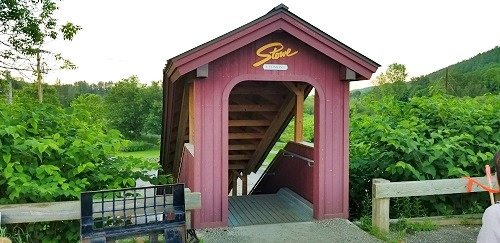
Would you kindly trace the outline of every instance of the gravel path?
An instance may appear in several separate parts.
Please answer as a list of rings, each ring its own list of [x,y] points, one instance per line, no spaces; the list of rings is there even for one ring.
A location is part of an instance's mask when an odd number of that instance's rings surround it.
[[[472,243],[476,242],[476,239],[480,229],[480,226],[475,225],[471,226],[460,226],[440,226],[437,230],[422,232],[418,232],[414,234],[410,235],[406,238],[407,243],[449,243]]]
[[[326,220],[311,222],[304,222],[277,224],[244,226],[240,227],[224,228],[197,230],[197,235],[204,243],[217,242],[290,242],[298,243],[305,242],[349,242],[376,243],[383,242],[365,232],[347,220],[343,219]]]

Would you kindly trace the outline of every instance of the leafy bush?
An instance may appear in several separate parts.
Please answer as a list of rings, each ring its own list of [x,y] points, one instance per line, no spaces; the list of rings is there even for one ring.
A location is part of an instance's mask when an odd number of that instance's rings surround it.
[[[106,128],[104,125],[82,119],[78,115],[68,112],[57,106],[46,104],[35,103],[31,105],[22,105],[6,106],[0,103],[0,204],[9,204],[77,200],[82,191],[128,187],[135,186],[135,180],[140,179],[154,183],[167,183],[169,177],[150,178],[146,172],[159,169],[158,164],[131,157],[125,158],[114,156],[125,143],[118,131]],[[31,234],[35,240],[43,239],[54,242],[68,242],[77,241],[78,231],[78,223],[58,222],[44,224],[27,224],[19,226]]]
[[[411,98],[408,102],[400,102],[391,97],[387,97],[377,100],[370,96],[365,96],[359,100],[353,100],[351,107],[350,147],[350,178],[351,212],[354,217],[360,217],[363,197],[367,193],[371,193],[371,179],[376,178],[383,178],[393,181],[423,180],[453,178],[465,176],[484,176],[484,165],[490,163],[494,153],[500,149],[500,95],[486,95],[473,98],[459,98],[448,96],[418,97]],[[422,197],[422,205],[429,214],[446,213],[450,211],[461,212],[476,201],[480,195],[456,195],[452,196],[444,196]],[[485,205],[488,200],[483,200]]]

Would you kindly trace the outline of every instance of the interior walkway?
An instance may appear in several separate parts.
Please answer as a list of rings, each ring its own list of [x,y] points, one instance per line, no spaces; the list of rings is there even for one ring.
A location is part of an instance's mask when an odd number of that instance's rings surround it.
[[[251,195],[232,197],[234,196],[229,196],[229,226],[231,227],[251,225],[270,224],[296,222],[312,221],[313,217],[312,204],[294,192],[287,188],[279,189],[278,194]]]

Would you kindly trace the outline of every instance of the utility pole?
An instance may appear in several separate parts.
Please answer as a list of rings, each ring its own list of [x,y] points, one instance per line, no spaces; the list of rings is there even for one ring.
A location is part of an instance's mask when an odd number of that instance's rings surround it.
[[[445,70],[445,92],[448,93],[448,78],[449,80],[448,66]]]
[[[8,85],[7,100],[7,104],[12,105],[13,101],[13,91],[12,80],[10,77],[8,80]]]
[[[40,54],[40,50],[38,49],[36,57],[37,62],[36,67],[37,82],[38,94],[38,99],[39,103],[42,103],[43,101],[43,93],[42,78],[41,59]]]

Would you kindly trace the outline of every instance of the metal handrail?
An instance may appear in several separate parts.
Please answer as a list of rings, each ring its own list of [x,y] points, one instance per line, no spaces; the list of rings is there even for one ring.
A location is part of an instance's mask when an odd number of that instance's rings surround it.
[[[306,161],[309,167],[313,167],[314,163],[314,160],[308,158],[297,154],[292,152],[286,151],[286,149],[283,153],[283,156],[288,157],[293,157],[291,158],[295,157],[300,159]]]

